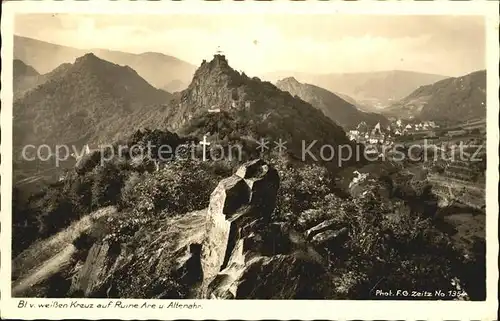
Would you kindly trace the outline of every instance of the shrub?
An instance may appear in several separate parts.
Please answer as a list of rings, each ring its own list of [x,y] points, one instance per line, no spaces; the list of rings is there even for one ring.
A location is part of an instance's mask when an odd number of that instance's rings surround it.
[[[94,169],[92,189],[92,207],[97,208],[113,204],[118,200],[124,180],[124,172],[112,165],[108,163]]]
[[[376,194],[369,193],[362,197],[345,201],[340,205],[336,201],[331,208],[341,208],[337,212],[339,221],[345,222],[349,230],[349,238],[343,245],[342,251],[331,248],[327,249],[330,254],[330,271],[337,276],[335,283],[339,288],[339,294],[350,298],[364,299],[383,298],[374,296],[371,292],[374,287],[390,289],[406,289],[426,291],[442,290],[444,292],[455,289],[450,281],[455,277],[463,278],[465,268],[462,262],[462,254],[456,250],[448,236],[440,231],[432,224],[432,220],[406,206],[400,207],[396,212],[383,206]]]
[[[194,161],[181,161],[168,164],[166,168],[157,172],[144,174],[144,179],[134,185],[129,192],[123,195],[122,200],[123,206],[133,209],[136,214],[140,215],[158,213],[162,211],[169,213],[169,215],[180,214],[204,208],[208,205],[210,195],[220,178],[203,163]]]
[[[69,226],[70,224],[100,207],[115,204],[119,199],[124,176],[127,172],[122,170],[111,163],[101,166],[97,166],[86,172],[74,172],[69,174],[63,182],[58,182],[44,188],[39,194],[32,197],[23,205],[13,209],[14,218],[18,216],[15,222],[22,226],[13,229],[15,252],[21,251],[38,239],[49,237]]]
[[[277,198],[277,204],[275,214],[278,217],[282,217],[287,213],[298,214],[308,209],[314,208],[316,202],[321,202],[326,196],[332,192],[333,182],[333,178],[326,168],[316,165],[305,165],[298,168],[281,159],[274,161],[281,180]]]

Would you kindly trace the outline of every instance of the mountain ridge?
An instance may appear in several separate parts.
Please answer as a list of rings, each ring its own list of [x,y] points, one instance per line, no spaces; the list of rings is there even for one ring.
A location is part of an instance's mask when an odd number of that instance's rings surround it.
[[[153,87],[136,73],[132,68],[120,66],[101,59],[90,52],[81,57],[77,58],[73,64],[63,64],[47,75],[42,83],[19,99],[14,102],[14,146],[20,146],[28,144],[54,144],[61,143],[60,138],[64,137],[67,141],[79,141],[83,139],[91,143],[107,138],[120,128],[115,122],[125,124],[131,115],[139,111],[138,107],[166,103],[172,98],[171,94]],[[34,119],[35,126],[31,125]]]
[[[337,95],[321,87],[305,83],[301,83],[293,77],[288,77],[276,82],[276,86],[281,89],[299,97],[320,110],[328,117],[340,125],[346,130],[355,128],[360,122],[365,122],[372,127],[379,122],[384,126],[388,124],[388,120],[384,116],[373,113],[368,113],[358,110],[358,108]]]
[[[429,84],[442,79],[447,78],[446,76],[399,70],[392,70],[390,71],[362,72],[354,73],[338,73],[316,74],[300,72],[275,72],[264,75],[264,78],[274,81],[284,78],[288,76],[293,76],[302,82],[309,83],[334,92],[348,95],[360,103],[366,104],[370,104],[375,107],[381,107],[390,103],[390,101],[400,99],[411,93],[414,89],[421,85]]]
[[[421,86],[406,97],[381,112],[389,116],[410,117],[415,117],[427,120],[442,120],[459,121],[477,118],[482,118],[486,117],[486,70],[479,70],[460,77],[453,77],[442,80],[429,85]]]
[[[121,139],[140,129],[150,128],[180,131],[189,136],[192,132],[187,131],[196,120],[200,124],[221,121],[216,119],[217,115],[209,113],[209,109],[217,108],[228,113],[228,121],[242,125],[233,127],[234,137],[250,137],[253,142],[263,139],[287,142],[286,153],[296,158],[307,157],[302,155],[302,143],[313,144],[312,154],[319,158],[320,148],[325,145],[335,146],[354,143],[349,141],[344,130],[320,111],[301,99],[297,99],[268,82],[263,82],[257,77],[251,78],[232,69],[224,56],[216,56],[210,62],[204,61],[197,70],[188,88],[173,95],[153,87],[130,67],[122,66],[104,60],[91,53],[75,59],[74,64],[63,64],[45,76],[42,83],[14,102],[14,151],[20,151],[21,146],[46,144],[53,147],[62,144],[69,144],[78,148],[86,144],[108,144]],[[337,167],[336,161],[339,156],[335,153],[329,161],[333,167]],[[18,163],[14,168],[22,170],[24,162]]]
[[[22,60],[26,63],[32,65],[41,73],[47,73],[64,63],[72,62],[77,58],[82,56],[87,53],[92,53],[101,58],[120,65],[128,65],[139,73],[138,74],[152,85],[160,89],[169,89],[168,84],[172,81],[178,79],[185,83],[189,83],[195,68],[193,65],[178,58],[161,53],[148,52],[139,54],[103,49],[81,49],[52,43],[32,38],[14,35],[14,57]]]
[[[14,99],[20,98],[23,94],[34,86],[36,85],[37,79],[40,75],[37,70],[30,65],[28,65],[19,59],[13,59],[13,79]]]
[[[215,55],[210,62],[203,61],[201,65],[197,70],[190,85],[180,95],[178,107],[172,115],[175,119],[171,130],[175,130],[182,124],[207,112],[211,108],[229,112],[235,119],[245,123],[245,130],[261,137],[254,137],[258,139],[265,137],[271,141],[280,139],[289,143],[289,151],[297,157],[301,156],[302,141],[308,145],[315,140],[318,144],[313,149],[317,149],[324,145],[332,145],[351,144],[344,130],[319,110],[301,99],[294,97],[289,93],[281,90],[270,82],[262,81],[257,77],[249,77],[244,73],[240,73],[229,66],[227,59],[221,55]]]

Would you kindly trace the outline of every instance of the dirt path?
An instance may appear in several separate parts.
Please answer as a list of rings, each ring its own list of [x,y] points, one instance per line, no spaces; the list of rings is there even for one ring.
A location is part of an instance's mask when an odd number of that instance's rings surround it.
[[[75,249],[72,243],[79,235],[91,227],[93,220],[115,213],[116,211],[115,207],[108,207],[97,210],[75,222],[65,229],[48,239],[37,242],[24,251],[12,261],[12,287],[13,285],[12,295],[19,295],[33,285],[49,277],[58,271],[68,263]]]
[[[13,260],[13,274],[17,276],[12,283],[12,296],[23,296],[33,286],[40,283],[68,266],[72,262],[72,257],[76,250],[72,243],[75,238],[92,226],[92,220],[117,212],[114,207],[109,207],[98,210],[84,217],[67,228],[50,238],[36,243],[26,250]],[[172,219],[166,221],[163,228],[167,230],[166,232],[167,238],[175,239],[175,242],[170,243],[172,253],[184,248],[190,244],[201,242],[205,234],[206,210],[194,211],[188,215]],[[151,241],[152,246],[157,245],[164,248],[165,240],[165,233],[159,233],[159,236]]]
[[[14,297],[20,295],[28,289],[41,281],[46,279],[61,270],[61,268],[70,262],[71,257],[75,251],[75,247],[71,244],[68,244],[63,250],[52,257],[46,261],[33,272],[25,278],[22,279],[15,284],[12,290],[12,296]]]

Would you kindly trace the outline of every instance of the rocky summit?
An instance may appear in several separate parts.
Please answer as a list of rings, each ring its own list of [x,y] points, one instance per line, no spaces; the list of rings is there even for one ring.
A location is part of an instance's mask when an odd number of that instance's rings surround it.
[[[168,110],[168,124],[171,130],[180,130],[190,134],[194,130],[199,131],[200,123],[204,123],[206,118],[214,117],[212,112],[216,111],[215,115],[230,115],[232,122],[241,125],[241,130],[235,130],[241,136],[251,136],[256,142],[263,138],[271,141],[280,139],[287,142],[287,151],[298,158],[302,158],[302,145],[308,146],[312,143],[314,152],[317,156],[321,146],[328,145],[334,148],[343,144],[348,145],[352,144],[347,137],[343,129],[321,111],[302,99],[287,92],[282,91],[270,82],[262,81],[256,77],[251,78],[244,73],[240,73],[232,68],[224,55],[216,54],[211,61],[203,61],[197,70],[189,87],[178,96],[178,103]],[[336,163],[337,155],[330,162]]]

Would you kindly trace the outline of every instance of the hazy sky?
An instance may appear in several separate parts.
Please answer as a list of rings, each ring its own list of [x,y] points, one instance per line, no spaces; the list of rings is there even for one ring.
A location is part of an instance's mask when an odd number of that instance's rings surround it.
[[[283,70],[301,71],[317,73],[336,72],[355,72],[400,69],[456,76],[485,68],[485,34],[483,17],[469,16],[410,16],[284,15],[122,15],[32,14],[16,16],[15,34],[79,48],[105,48],[137,53],[151,51],[165,53],[197,65],[204,59],[210,59],[218,45],[225,53],[231,66],[251,74]]]

